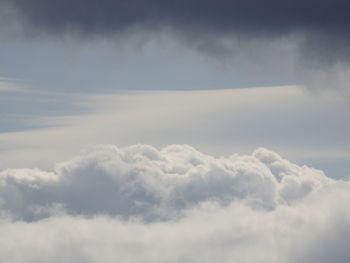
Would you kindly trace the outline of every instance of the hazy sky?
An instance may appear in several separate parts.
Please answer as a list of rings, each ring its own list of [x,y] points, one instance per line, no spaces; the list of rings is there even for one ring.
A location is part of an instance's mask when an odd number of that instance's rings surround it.
[[[150,262],[276,262],[283,263],[330,262],[341,263],[349,262],[350,255],[348,250],[350,217],[347,207],[350,201],[350,86],[350,34],[350,2],[342,0],[264,0],[204,0],[200,1],[120,0],[0,0],[0,262]]]

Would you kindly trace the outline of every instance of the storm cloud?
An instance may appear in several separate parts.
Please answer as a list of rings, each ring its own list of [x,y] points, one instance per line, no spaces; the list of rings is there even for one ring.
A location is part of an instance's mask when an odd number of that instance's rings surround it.
[[[123,1],[119,0],[106,0],[102,1],[92,0],[83,1],[79,0],[73,1],[67,0],[57,1],[32,0],[28,1],[22,0],[2,0],[1,2],[9,4],[14,7],[25,22],[39,30],[44,30],[53,34],[66,32],[73,29],[85,34],[109,34],[128,29],[135,26],[146,27],[170,26],[183,31],[195,29],[204,33],[216,34],[227,33],[239,33],[250,36],[263,35],[273,35],[278,36],[296,31],[307,32],[317,32],[327,35],[335,35],[349,37],[348,28],[350,21],[348,14],[350,7],[350,2],[342,0],[330,1],[325,0],[321,1],[312,0],[308,1],[276,0],[259,1],[255,0],[244,1],[238,0],[231,1],[227,0],[180,1],[140,0]]]
[[[146,1],[140,0],[123,1],[119,0],[106,0],[102,1],[92,0],[59,1],[31,0],[0,0],[2,31],[15,31],[21,35],[39,38],[48,38],[55,37],[63,40],[65,36],[88,43],[93,39],[108,39],[117,44],[130,39],[130,36],[139,36],[137,45],[144,41],[164,35],[171,36],[172,41],[195,50],[220,62],[230,63],[230,67],[251,74],[262,73],[284,75],[290,83],[302,83],[308,86],[318,88],[331,88],[341,90],[348,90],[348,78],[350,51],[349,17],[350,5],[349,1],[339,0],[331,1],[327,0],[315,1],[269,0],[265,1],[251,0],[247,1],[237,0],[170,1],[150,0]],[[125,46],[133,46],[130,41]],[[6,38],[6,34],[2,34],[2,38]]]

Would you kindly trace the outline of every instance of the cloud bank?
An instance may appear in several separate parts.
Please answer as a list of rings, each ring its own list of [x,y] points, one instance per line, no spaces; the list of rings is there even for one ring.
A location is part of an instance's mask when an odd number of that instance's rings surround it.
[[[41,0],[0,0],[2,33],[1,40],[6,39],[7,33],[34,37],[39,39],[51,37],[75,39],[86,41],[106,39],[129,46],[134,46],[134,35],[138,47],[154,37],[158,40],[169,37],[165,42],[167,46],[172,46],[176,42],[207,55],[216,62],[227,64],[238,71],[255,75],[260,74],[284,76],[286,84],[302,83],[314,88],[324,88],[348,91],[348,78],[350,53],[348,28],[350,24],[349,13],[350,5],[347,1],[341,0],[331,1],[327,0],[317,1],[268,0],[264,1],[254,0],[246,1],[238,0],[170,1],[148,0],[118,1],[76,0],[49,1]],[[160,49],[165,47],[160,44]]]
[[[245,1],[237,0],[233,1],[225,0],[216,1],[210,0],[198,1],[168,1],[150,0],[146,1],[134,0],[126,2],[119,0],[106,0],[102,1],[92,0],[83,1],[55,0],[49,2],[44,0],[32,0],[28,1],[22,0],[3,0],[0,2],[9,4],[16,10],[27,25],[53,34],[58,34],[76,30],[83,34],[113,34],[119,31],[124,31],[136,26],[147,28],[166,26],[177,28],[181,30],[193,30],[216,34],[232,32],[250,36],[261,35],[267,35],[278,36],[295,31],[308,32],[320,32],[327,36],[342,35],[346,39],[349,35],[347,30],[350,23],[348,13],[350,5],[347,1],[341,0],[330,1],[326,0],[296,1],[288,0],[284,1],[268,0],[263,2],[256,0]]]
[[[216,261],[229,262],[347,262],[350,254],[347,248],[350,230],[350,214],[347,208],[350,198],[350,185],[348,181],[330,179],[321,171],[291,163],[273,152],[261,148],[248,155],[235,155],[219,158],[203,154],[186,145],[170,145],[160,150],[148,145],[137,145],[121,148],[111,145],[89,147],[79,156],[70,161],[58,164],[52,173],[34,169],[17,169],[3,170],[0,174],[1,225],[0,236],[0,260],[8,262],[114,262],[210,262]]]
[[[73,1],[67,0],[55,1],[35,0],[0,0],[3,10],[13,10],[8,12],[3,11],[4,22],[9,21],[14,18],[24,30],[28,34],[61,36],[66,35],[75,35],[87,37],[111,37],[129,32],[154,31],[161,29],[169,29],[180,33],[193,40],[206,38],[213,40],[225,37],[237,37],[241,39],[276,39],[296,35],[302,36],[302,49],[312,56],[322,54],[327,61],[334,60],[348,60],[349,56],[349,34],[348,29],[350,22],[348,14],[350,5],[347,1],[341,0],[332,1],[326,0],[318,1],[312,0],[307,2],[299,0],[278,1],[274,0],[261,1],[255,0],[245,1],[237,0],[233,1],[225,0],[216,1],[212,0],[196,1],[167,1],[151,0],[147,1],[135,0],[126,2],[109,0],[100,1],[94,0],[79,0]]]
[[[216,38],[221,36],[234,35],[246,38],[258,38],[281,37],[296,33],[304,35],[310,40],[306,46],[311,48],[310,51],[315,51],[315,44],[317,49],[331,51],[339,60],[344,53],[350,54],[347,45],[349,41],[349,34],[348,29],[350,22],[348,14],[350,5],[347,1],[341,0],[330,1],[326,0],[319,1],[311,0],[306,2],[299,0],[295,1],[289,0],[284,1],[272,0],[263,1],[253,0],[247,1],[237,0],[233,1],[225,0],[216,1],[212,0],[196,1],[167,1],[151,0],[147,1],[135,0],[126,2],[119,0],[115,1],[110,0],[99,1],[95,0],[78,0],[74,1],[66,0],[47,1],[43,0],[0,0],[1,4],[10,6],[28,32],[36,32],[53,35],[76,34],[86,36],[109,36],[135,30],[156,30],[162,28],[169,28],[195,37],[202,36],[212,36]]]

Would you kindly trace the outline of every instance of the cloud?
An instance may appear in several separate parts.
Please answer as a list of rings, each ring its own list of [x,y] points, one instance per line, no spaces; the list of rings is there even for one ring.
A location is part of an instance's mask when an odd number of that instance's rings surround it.
[[[0,176],[2,211],[3,215],[0,221],[0,260],[8,262],[116,262],[211,262],[215,260],[222,262],[302,262],[347,262],[350,255],[347,247],[350,229],[350,214],[347,208],[350,198],[350,185],[348,181],[333,180],[325,176],[321,171],[291,163],[273,152],[260,148],[250,155],[235,155],[217,158],[199,152],[187,145],[171,145],[159,150],[147,145],[137,145],[121,148],[111,145],[91,147],[72,160],[57,165],[54,172],[46,172],[36,169],[19,169],[2,171]]]
[[[343,33],[348,36],[348,26],[350,22],[347,13],[350,6],[347,2],[342,0],[330,1],[282,1],[270,0],[262,2],[254,0],[250,1],[232,1],[222,0],[218,1],[206,0],[200,2],[192,1],[162,1],[156,0],[146,1],[134,0],[130,2],[105,0],[101,1],[92,0],[84,1],[80,0],[72,2],[68,0],[58,1],[30,0],[32,1],[14,0],[10,1],[2,0],[3,3],[10,3],[19,13],[22,18],[31,26],[49,33],[57,34],[76,30],[83,34],[113,34],[119,31],[124,31],[135,26],[147,27],[168,26],[185,30],[192,29],[213,34],[234,32],[249,36],[260,35],[274,35],[278,36],[295,31],[308,31],[315,32],[319,31],[327,35]]]
[[[12,79],[2,78],[0,76],[0,93],[8,93],[15,92],[24,91],[24,88],[19,85],[13,82],[16,81]]]
[[[166,1],[152,0],[148,1],[134,0],[127,3],[121,0],[113,1],[79,0],[73,1],[65,0],[57,1],[33,0],[29,1],[19,0],[2,0],[0,3],[11,7],[18,16],[23,26],[27,32],[54,35],[75,34],[88,37],[99,36],[112,36],[132,31],[152,31],[164,28],[169,28],[182,33],[195,39],[199,37],[219,38],[223,36],[238,36],[244,39],[255,38],[279,38],[295,34],[306,37],[306,42],[303,46],[313,52],[319,50],[318,54],[324,54],[324,50],[329,55],[338,59],[343,59],[345,54],[349,53],[347,46],[349,38],[348,28],[350,21],[348,14],[350,6],[348,2],[343,0],[330,1],[326,0],[320,1],[313,0],[305,2],[300,0],[294,1],[290,0],[284,1],[268,0],[263,2],[256,0],[247,1],[237,0],[233,1],[225,0],[216,1],[210,0],[198,1]]]
[[[347,15],[350,7],[346,1],[342,0],[331,1],[327,0],[294,1],[290,0],[282,1],[273,0],[261,1],[224,0],[184,1],[134,0],[129,2],[106,0],[102,1],[92,0],[59,1],[31,0],[0,0],[1,10],[2,40],[7,39],[7,35],[14,36],[23,35],[40,39],[53,37],[78,40],[78,48],[84,42],[92,43],[96,40],[107,39],[127,47],[134,46],[136,40],[138,48],[151,39],[160,39],[158,48],[161,49],[165,46],[173,46],[175,42],[209,56],[210,60],[229,67],[242,74],[271,76],[275,79],[283,79],[284,84],[305,84],[309,87],[320,90],[329,89],[348,93],[349,49],[349,36],[348,29],[350,21]],[[330,76],[325,83],[322,76]],[[65,49],[71,49],[71,42],[70,43]],[[176,52],[184,52],[179,48]]]
[[[83,148],[88,144],[112,144],[116,142],[122,147],[136,143],[145,143],[161,148],[169,144],[190,144],[201,151],[214,155],[230,155],[233,149],[238,153],[248,153],[261,146],[271,149],[296,162],[308,164],[310,159],[316,160],[344,160],[344,164],[349,160],[350,134],[350,123],[345,121],[348,117],[350,106],[347,100],[335,94],[313,96],[299,86],[276,86],[245,89],[237,89],[194,91],[169,91],[125,92],[92,95],[82,94],[75,95],[50,93],[43,95],[36,93],[10,98],[1,97],[1,105],[8,114],[4,116],[1,127],[5,129],[9,120],[13,121],[19,128],[0,133],[0,169],[23,167],[37,167],[45,170],[51,169],[57,161],[70,158],[77,154],[77,149]],[[325,170],[332,176],[344,177],[348,174],[346,166],[339,170],[339,164],[329,165],[330,170]],[[26,116],[24,124],[15,116]]]
[[[206,202],[214,202],[224,206],[234,202],[242,202],[257,209],[272,210],[281,205],[290,205],[322,187],[333,183],[333,180],[328,178],[320,171],[305,167],[300,167],[285,160],[275,153],[260,148],[250,156],[235,156],[216,158],[203,154],[188,146],[172,145],[159,150],[147,145],[137,145],[124,148],[118,148],[114,146],[105,146],[93,147],[71,161],[57,165],[54,172],[50,173],[38,170],[23,169],[5,170],[0,173],[1,191],[0,198],[4,214],[18,220],[33,221],[60,213],[87,216],[106,214],[127,219],[133,217],[148,221],[165,220],[180,216],[183,211]]]
[[[1,222],[1,232],[0,241],[2,245],[0,252],[0,259],[9,262],[113,262],[117,261],[124,262],[210,262],[216,260],[223,262],[247,262],[251,263],[264,262],[329,262],[330,256],[333,262],[339,263],[346,262],[350,252],[346,249],[349,227],[345,224],[336,224],[340,220],[348,220],[349,213],[345,210],[342,214],[341,209],[346,207],[346,202],[337,200],[333,195],[332,202],[327,202],[321,207],[315,203],[309,202],[306,207],[283,208],[271,213],[261,213],[239,205],[228,207],[224,210],[215,206],[207,206],[191,212],[186,218],[173,222],[160,222],[152,224],[145,224],[138,222],[123,222],[117,219],[103,216],[92,218],[72,217],[62,216],[32,223],[20,222]]]

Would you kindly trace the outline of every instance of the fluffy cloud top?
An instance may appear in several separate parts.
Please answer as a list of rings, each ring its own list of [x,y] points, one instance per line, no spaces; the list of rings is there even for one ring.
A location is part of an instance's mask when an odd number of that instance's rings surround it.
[[[110,145],[91,147],[73,160],[58,164],[53,172],[46,172],[36,169],[19,169],[5,170],[0,173],[0,194],[2,218],[0,222],[0,260],[8,262],[208,262],[308,262],[348,262],[350,254],[347,248],[350,230],[350,214],[347,208],[350,198],[350,182],[330,179],[320,171],[304,166],[298,166],[265,149],[258,149],[251,155],[235,155],[217,158],[203,154],[188,146],[172,145],[159,150],[147,145],[136,145],[124,148]]]
[[[225,206],[233,202],[243,202],[250,206],[266,210],[274,209],[279,205],[289,205],[334,182],[321,172],[304,166],[300,167],[283,159],[277,154],[264,149],[258,149],[250,156],[234,156],[217,158],[203,154],[188,146],[172,145],[159,150],[147,145],[136,145],[121,149],[114,146],[101,146],[91,148],[78,157],[69,162],[58,164],[53,173],[30,169],[14,170],[5,170],[0,173],[0,197],[3,212],[16,219],[27,220],[34,220],[45,217],[64,211],[72,215],[96,215],[107,214],[124,218],[137,217],[147,220],[169,219],[180,215],[183,210],[211,201]]]

